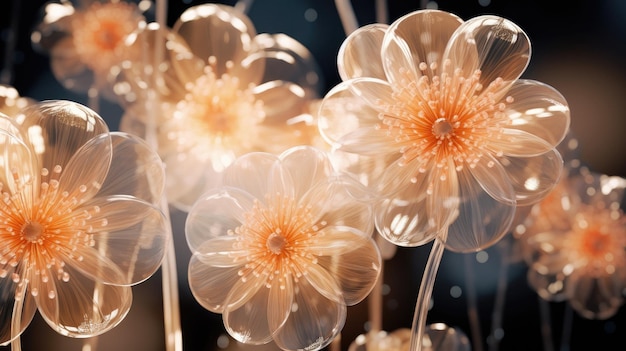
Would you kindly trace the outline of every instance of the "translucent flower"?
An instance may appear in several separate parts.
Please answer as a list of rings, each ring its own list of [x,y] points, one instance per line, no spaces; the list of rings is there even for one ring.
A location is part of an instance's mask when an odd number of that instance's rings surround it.
[[[113,0],[86,0],[74,5],[77,1],[69,1],[49,2],[43,9],[44,17],[31,36],[35,48],[49,54],[51,58],[51,69],[57,80],[66,88],[84,94],[90,87],[97,87],[107,98],[115,98],[107,81],[110,69],[120,61],[123,50],[128,50],[124,46],[124,41],[128,35],[135,31],[145,20],[143,12],[148,9],[151,2],[141,1],[141,8],[136,2]]]
[[[318,350],[329,344],[342,329],[346,318],[346,306],[358,303],[370,292],[380,273],[381,257],[376,245],[370,235],[373,229],[370,199],[363,186],[349,177],[334,174],[326,155],[317,149],[303,146],[289,149],[279,156],[267,153],[249,153],[237,159],[224,173],[224,185],[204,194],[192,208],[186,221],[186,237],[193,254],[189,266],[189,282],[193,295],[204,308],[222,314],[226,330],[238,341],[250,344],[264,344],[273,340],[280,348],[288,350]]]
[[[283,34],[257,34],[252,23],[244,14],[229,6],[213,4],[206,4],[191,7],[181,14],[172,31],[151,24],[129,39],[128,48],[140,48],[151,53],[145,56],[128,58],[121,66],[115,89],[128,106],[121,122],[121,129],[142,136],[146,135],[146,126],[155,123],[159,153],[166,164],[168,201],[180,208],[187,211],[202,193],[220,183],[223,170],[239,156],[252,151],[279,153],[292,146],[310,144],[311,137],[319,135],[308,108],[320,85],[317,66],[308,50],[295,40]],[[162,58],[155,62],[153,56],[160,53]],[[155,70],[162,78],[155,78]]]
[[[551,195],[545,200],[534,206],[530,222],[521,238],[526,261],[529,265],[528,279],[530,284],[542,298],[552,301],[560,301],[567,300],[576,311],[585,318],[594,319],[605,319],[614,315],[623,303],[623,292],[626,288],[626,219],[620,207],[626,185],[626,179],[590,173],[584,167],[580,175],[564,179]]]
[[[381,196],[375,211],[376,225],[381,234],[398,245],[417,246],[432,240],[442,228],[448,228],[446,247],[454,251],[466,252],[488,247],[508,232],[517,205],[531,204],[540,200],[556,183],[562,168],[562,159],[554,148],[565,136],[570,120],[567,102],[555,89],[536,81],[519,79],[530,59],[530,43],[525,33],[514,23],[496,16],[480,16],[464,22],[453,14],[433,9],[409,13],[390,25],[375,24],[363,27],[351,34],[342,45],[338,57],[338,68],[343,81],[326,95],[320,109],[319,130],[334,149],[356,155],[369,165],[356,175]],[[353,113],[336,113],[339,104]]]
[[[17,90],[11,86],[5,85],[0,84],[0,113],[4,114],[10,117],[18,114],[20,110],[31,104],[36,102],[32,99],[20,96]]]
[[[460,329],[450,327],[442,323],[435,323],[427,326],[422,342],[422,350],[427,351],[471,351],[469,339]],[[406,328],[396,330],[390,333],[383,331],[374,334],[370,333],[358,336],[351,344],[347,351],[408,351],[410,347],[411,330]]]
[[[164,183],[162,163],[141,139],[122,133],[109,133],[106,124],[97,114],[81,105],[65,101],[49,101],[26,107],[13,118],[0,115],[0,186],[2,200],[0,204],[0,343],[5,344],[22,333],[38,310],[48,324],[60,334],[73,337],[89,337],[106,332],[121,322],[130,309],[132,299],[131,286],[147,279],[158,269],[163,258],[169,227],[163,214],[154,204],[160,197]]]

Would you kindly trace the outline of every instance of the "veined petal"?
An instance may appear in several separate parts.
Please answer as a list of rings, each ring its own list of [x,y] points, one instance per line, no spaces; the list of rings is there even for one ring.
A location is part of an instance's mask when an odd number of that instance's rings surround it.
[[[508,95],[513,98],[513,102],[508,104],[506,112],[511,120],[511,124],[508,128],[513,128],[525,131],[542,139],[554,147],[562,141],[568,132],[570,124],[570,110],[566,100],[556,89],[543,83],[531,80],[517,80],[509,90]]]
[[[489,154],[484,154],[474,167],[469,167],[468,170],[482,189],[486,193],[497,201],[510,206],[516,204],[516,195],[504,168],[496,158]],[[474,195],[471,191],[466,195],[470,196]],[[464,180],[473,183],[469,178]],[[460,191],[464,191],[463,187]]]
[[[0,279],[0,345],[5,346],[11,341],[13,337],[21,335],[22,333],[30,323],[37,309],[34,298],[29,290],[31,288],[25,284],[20,288],[11,278],[11,272],[7,272],[7,276]],[[11,327],[15,312],[19,313],[20,323],[19,331],[12,336]],[[16,300],[16,296],[20,296],[22,306],[21,310],[16,310],[19,302]]]
[[[188,268],[188,276],[189,284],[192,294],[199,304],[209,311],[223,314],[227,297],[230,291],[237,281],[241,279],[238,273],[242,266],[225,267],[214,267],[203,262],[201,258],[202,255],[196,253],[191,256]]]
[[[107,176],[112,158],[112,149],[111,138],[108,133],[103,133],[89,140],[73,154],[64,168],[59,180],[59,190],[62,192],[67,192],[69,199],[75,199],[78,204],[82,203],[90,199],[99,191]],[[94,160],[97,156],[98,160]]]
[[[31,148],[17,135],[13,134],[11,130],[0,129],[0,178],[1,192],[11,195],[21,192],[21,200],[32,204],[39,189],[41,172],[36,156]]]
[[[268,307],[268,311],[267,319],[270,331],[273,335],[278,329],[280,329],[290,315],[294,301],[294,294],[296,293],[294,289],[294,281],[291,276],[284,277],[286,278],[279,277],[279,279],[273,279],[272,282],[269,293],[270,297],[267,302]]]
[[[623,277],[616,273],[596,276],[585,274],[583,270],[575,270],[569,278],[566,287],[566,292],[569,302],[575,310],[587,319],[607,319],[616,314],[624,302],[623,293],[624,286]]]
[[[100,190],[97,196],[122,195],[130,195],[148,202],[157,204],[160,203],[162,194],[164,189],[165,180],[164,167],[158,154],[150,148],[144,140],[130,134],[120,132],[110,133],[112,141],[112,158],[113,160]]]
[[[396,100],[393,96],[393,86],[382,80],[373,78],[364,78],[358,78],[344,82],[354,95],[364,100],[369,106],[380,112],[390,113],[387,111],[383,110],[385,106],[392,106],[396,104]]]
[[[294,123],[305,113],[311,98],[313,98],[310,91],[306,91],[296,84],[284,81],[273,80],[253,88],[253,92],[257,100],[263,101],[263,108],[265,115],[263,122],[264,126],[276,127],[276,130],[287,129],[294,129]],[[290,131],[295,134],[296,130]]]
[[[263,33],[256,36],[254,40],[257,50],[244,59],[241,65],[245,68],[252,70],[256,69],[259,73],[263,73],[263,66],[256,68],[256,60],[265,60],[265,68],[263,77],[259,82],[282,81],[290,82],[298,86],[309,95],[315,95],[321,91],[323,83],[319,73],[320,69],[310,51],[302,44],[289,36],[282,33],[272,34]]]
[[[260,201],[264,201],[266,195],[278,193],[289,196],[293,196],[294,185],[289,173],[285,172],[277,156],[269,153],[255,152],[251,152],[240,157],[224,171],[224,184],[228,186],[232,186],[247,192]]]
[[[38,289],[40,293],[36,296],[37,306],[44,319],[54,330],[63,335],[84,338],[103,334],[118,325],[125,317],[130,309],[132,301],[132,292],[130,287],[101,284],[82,274],[71,265],[66,265],[64,268],[70,278],[67,282],[50,278],[48,286]],[[42,280],[34,280],[39,283]]]
[[[196,248],[195,254],[196,259],[207,265],[214,267],[225,268],[239,266],[244,262],[249,253],[247,248],[243,248],[237,244],[240,240],[237,236],[231,235],[214,237],[208,240]]]
[[[100,134],[110,132],[105,122],[100,116],[90,109],[77,103],[66,101],[46,101],[41,103],[26,107],[16,118],[16,119],[28,133],[24,137],[27,144],[29,144],[41,161],[41,167],[51,171],[58,165],[64,170],[70,160],[85,143]]]
[[[358,97],[350,88],[350,83],[340,83],[326,94],[320,105],[318,113],[318,126],[322,137],[335,148],[339,146],[338,141],[351,132],[361,128],[374,129],[380,121],[378,116],[379,112],[369,106],[367,102]]]
[[[272,331],[268,319],[268,314],[273,313],[270,307],[270,303],[274,300],[275,296],[271,295],[272,291],[266,287],[262,287],[242,305],[236,308],[226,308],[223,313],[223,319],[225,328],[230,335],[236,340],[243,343],[255,345],[266,344],[272,340]]]
[[[224,159],[205,159],[203,154],[200,160],[196,154],[190,152],[173,152],[163,156],[163,162],[166,166],[165,189],[168,201],[170,203],[180,210],[187,212],[204,192],[221,185],[224,167],[222,161],[230,162],[235,157],[232,155],[225,155]]]
[[[516,129],[502,128],[502,138],[493,138],[486,147],[492,151],[496,155],[503,155],[515,157],[531,157],[541,155],[554,149],[554,146],[538,136],[522,130]]]
[[[541,155],[530,157],[503,157],[499,158],[499,163],[503,165],[505,170],[508,174],[509,181],[512,185],[515,191],[517,204],[520,206],[530,205],[536,203],[545,197],[556,185],[561,176],[563,168],[563,161],[560,155],[556,149],[553,149]]]
[[[121,285],[129,285],[136,284],[152,276],[159,267],[165,254],[170,234],[170,226],[165,216],[157,206],[133,197],[118,195],[119,196],[99,197],[85,204],[85,208],[98,208],[88,222],[92,224],[95,243],[94,247],[102,257],[106,257],[120,269],[124,278],[123,281],[110,281],[102,277],[103,282]],[[91,268],[85,271],[92,272]]]
[[[405,15],[391,24],[384,37],[382,49],[382,58],[387,78],[392,85],[408,86],[409,82],[416,82],[424,73],[432,78],[433,72],[431,64],[441,65],[444,51],[448,42],[457,29],[463,22],[460,18],[450,13],[436,10],[422,10]],[[424,70],[420,70],[420,63],[426,63]]]
[[[294,288],[295,293],[291,312],[286,320],[273,335],[273,339],[280,348],[286,350],[320,350],[329,344],[338,334],[344,326],[347,312],[345,303],[329,299],[312,286],[308,279],[298,279]]]
[[[333,171],[332,166],[326,154],[320,150],[307,146],[293,147],[287,150],[280,155],[281,163],[287,173],[289,173],[294,182],[294,194],[295,198],[300,198],[313,187],[326,180]]]
[[[191,209],[186,219],[185,232],[188,244],[192,252],[196,252],[207,240],[218,237],[227,236],[230,230],[233,230],[241,225],[244,221],[244,213],[250,212],[253,207],[254,197],[238,189],[228,187],[224,188],[216,189],[205,194],[199,199]]]
[[[512,189],[506,182],[499,184],[496,183],[503,180],[503,171],[497,172],[497,168],[493,169],[485,166],[477,166],[475,171],[464,169],[457,172],[459,192],[458,217],[449,227],[446,248],[458,252],[473,252],[486,248],[500,240],[509,230],[514,217],[516,205],[512,198]],[[495,176],[484,174],[490,171],[494,172]],[[500,199],[495,199],[492,195],[497,195]]]
[[[450,60],[450,64],[447,69],[452,70],[461,69],[463,77],[470,77],[478,69],[481,73],[480,80],[485,87],[498,78],[500,78],[506,82],[512,82],[519,78],[526,68],[530,60],[531,48],[529,39],[523,30],[514,23],[506,19],[496,16],[486,15],[472,18],[460,26],[455,32],[447,46],[443,60]]]
[[[410,247],[419,246],[427,243],[434,239],[440,229],[434,225],[434,221],[430,220],[430,213],[428,210],[426,198],[419,198],[412,201],[395,199],[393,197],[380,202],[376,205],[375,220],[376,227],[381,236],[396,245]]]
[[[337,62],[340,77],[344,81],[355,78],[366,77],[370,77],[385,80],[386,78],[382,61],[381,50],[384,36],[389,26],[385,24],[371,24],[360,27],[350,34],[342,44],[339,50]]]
[[[229,6],[214,4],[203,4],[191,7],[184,11],[174,25],[173,30],[184,38],[195,55],[205,62],[211,57],[215,58],[215,70],[218,77],[225,73],[240,78],[240,84],[245,87],[250,83],[258,83],[245,72],[258,70],[262,73],[264,68],[255,66],[255,70],[244,69],[240,64],[254,48],[253,39],[256,35],[256,31],[250,19],[242,13]]]
[[[324,236],[320,237],[310,249],[320,252],[319,265],[332,274],[341,289],[341,293],[345,302],[349,306],[354,305],[362,301],[371,291],[380,273],[381,267],[381,257],[378,247],[372,238],[357,234],[347,228],[335,228],[324,229]],[[318,290],[323,287],[318,286]]]

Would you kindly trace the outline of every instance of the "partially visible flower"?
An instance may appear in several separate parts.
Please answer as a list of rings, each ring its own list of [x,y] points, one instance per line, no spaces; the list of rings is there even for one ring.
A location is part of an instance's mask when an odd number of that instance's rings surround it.
[[[163,167],[158,157],[141,139],[122,133],[109,133],[107,126],[97,114],[81,105],[66,101],[48,101],[29,106],[11,118],[0,115],[0,187],[2,200],[0,204],[0,344],[6,344],[23,332],[38,310],[49,325],[60,334],[73,337],[89,337],[106,332],[120,323],[129,311],[132,300],[131,286],[149,278],[160,266],[168,238],[168,224],[163,214],[153,203],[157,202],[163,189]]]
[[[410,348],[411,330],[405,328],[396,330],[390,333],[383,331],[359,335],[351,344],[347,351],[408,351]],[[443,323],[435,323],[426,326],[425,334],[422,340],[422,350],[427,351],[471,351],[469,339],[460,329],[450,327]]]
[[[542,298],[552,301],[560,301],[567,300],[576,311],[585,318],[594,319],[605,319],[614,315],[623,303],[623,292],[626,288],[626,219],[620,207],[626,185],[626,179],[591,173],[585,168],[581,168],[581,174],[564,179],[557,188],[554,195],[534,206],[529,223],[520,239],[529,268],[528,279],[530,284]]]
[[[335,175],[325,153],[310,147],[302,146],[289,149],[279,156],[267,153],[249,153],[237,159],[225,172],[223,186],[205,193],[192,208],[186,221],[186,236],[193,254],[189,267],[189,282],[193,295],[202,306],[213,312],[222,313],[226,331],[238,341],[250,344],[262,344],[273,341],[284,350],[319,350],[329,344],[342,329],[346,318],[346,306],[358,303],[369,294],[380,273],[381,256],[371,234],[373,229],[370,199],[362,184],[344,175]]]
[[[338,68],[343,81],[326,95],[320,108],[319,130],[335,150],[356,155],[363,160],[359,177],[380,196],[375,212],[376,226],[380,233],[393,243],[405,246],[420,246],[446,231],[446,247],[454,251],[466,252],[479,250],[496,242],[510,230],[516,206],[536,203],[551,190],[561,174],[562,160],[555,147],[564,137],[570,122],[569,109],[565,100],[556,90],[540,82],[519,79],[530,59],[530,43],[525,33],[514,23],[496,16],[480,16],[464,22],[453,14],[433,9],[409,13],[389,26],[378,24],[362,27],[347,38],[338,54]],[[347,106],[352,113],[337,113],[337,105]]]
[[[116,90],[123,98],[128,106],[121,122],[121,129],[148,138],[151,130],[155,130],[159,153],[167,166],[167,188],[168,200],[180,209],[188,210],[201,193],[220,184],[222,172],[239,156],[255,151],[279,153],[292,146],[311,144],[311,138],[319,135],[309,111],[310,100],[317,96],[320,78],[316,71],[317,67],[309,51],[295,40],[283,34],[257,34],[248,17],[228,5],[205,4],[192,7],[183,12],[171,31],[154,25],[150,25],[129,39],[128,48],[140,48],[150,51],[146,56],[129,58],[120,67]],[[154,61],[155,54],[162,59]]]
[[[17,115],[20,110],[31,104],[35,103],[35,100],[25,97],[21,97],[16,89],[11,86],[5,85],[0,84],[0,113],[4,114],[10,117]]]
[[[90,88],[95,87],[110,99],[115,97],[107,80],[110,69],[120,62],[123,50],[129,50],[124,47],[124,41],[128,35],[137,30],[141,23],[146,22],[143,14],[149,2],[143,1],[140,8],[137,2],[113,0],[90,0],[80,1],[75,5],[70,1],[54,1],[46,4],[44,8],[44,17],[31,36],[34,47],[49,54],[51,58],[51,69],[57,80],[65,87],[73,91],[84,93]]]

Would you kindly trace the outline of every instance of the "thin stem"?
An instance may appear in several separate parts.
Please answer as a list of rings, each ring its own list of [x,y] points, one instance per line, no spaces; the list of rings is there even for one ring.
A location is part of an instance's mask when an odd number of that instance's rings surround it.
[[[339,333],[333,340],[329,346],[329,351],[341,351],[341,333]]]
[[[472,256],[469,254],[464,254],[464,260],[467,297],[467,310],[472,338],[473,351],[482,351],[482,333],[480,323],[476,293],[475,278],[474,265],[472,261]]]
[[[13,65],[15,57],[15,50],[17,39],[18,26],[20,17],[19,13],[22,0],[13,0],[12,2],[10,30],[8,32],[5,50],[4,65],[0,74],[0,84],[10,85],[13,79]]]
[[[95,82],[94,85],[89,88],[87,93],[88,97],[88,107],[90,108],[97,113],[99,113],[99,89],[95,86]]]
[[[350,0],[335,0],[335,4],[343,27],[347,37],[349,35],[358,28],[358,22],[353,8]]]
[[[489,351],[498,351],[500,342],[503,336],[502,330],[502,323],[504,311],[507,287],[508,285],[507,277],[510,261],[509,257],[511,245],[509,241],[505,239],[498,244],[501,252],[501,262],[496,291],[493,311],[492,312],[492,322],[489,341]]]
[[[21,343],[21,339],[20,335],[22,322],[21,319],[23,311],[23,302],[25,298],[25,294],[26,288],[24,287],[22,288],[18,287],[16,293],[12,314],[11,327],[11,336],[12,340],[11,345],[11,351],[22,351]],[[25,285],[27,283],[21,282]]]
[[[242,13],[247,14],[249,11],[254,1],[255,0],[239,0],[235,3],[234,8]]]
[[[83,345],[81,351],[93,351],[97,350],[98,340],[98,336],[96,336],[94,337],[88,338],[84,340]]]
[[[540,318],[542,339],[543,343],[543,351],[554,351],[554,346],[551,324],[550,307],[549,302],[540,297],[539,298]]]
[[[573,318],[574,317],[573,310],[570,304],[566,303],[563,320],[563,325],[561,343],[560,351],[570,351],[570,345],[572,332]]]
[[[387,24],[389,20],[388,17],[387,0],[376,0],[376,21],[379,23]]]
[[[437,273],[444,251],[448,228],[444,228],[441,237],[437,236],[434,241],[431,250],[423,275],[416,303],[414,317],[412,322],[411,337],[410,343],[411,345],[410,351],[420,351],[422,347],[422,340],[425,332],[427,315]]]
[[[368,298],[368,308],[370,328],[368,332],[372,335],[376,334],[382,330],[382,305],[383,283],[384,261],[383,259],[381,263],[380,273],[379,277],[374,286]]]

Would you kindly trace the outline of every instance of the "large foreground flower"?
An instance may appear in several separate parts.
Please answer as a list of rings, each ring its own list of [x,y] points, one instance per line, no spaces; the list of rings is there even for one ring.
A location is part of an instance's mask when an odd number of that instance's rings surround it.
[[[190,211],[186,225],[187,239],[193,254],[189,267],[189,281],[192,292],[199,303],[208,310],[222,314],[226,329],[237,341],[253,344],[263,344],[273,340],[280,348],[288,350],[317,350],[327,346],[342,329],[346,319],[346,306],[358,303],[370,292],[380,272],[381,258],[376,245],[370,236],[373,228],[369,198],[362,185],[348,177],[334,175],[325,154],[313,148],[303,146],[289,149],[278,157],[267,153],[250,153],[237,159],[225,172],[224,185],[203,195]]]
[[[56,79],[65,87],[71,90],[82,93],[93,87],[97,88],[109,98],[115,98],[107,81],[110,69],[120,62],[123,50],[129,50],[124,47],[124,41],[128,35],[134,32],[145,20],[143,13],[149,6],[150,2],[142,0],[140,8],[138,1],[100,0],[88,0],[86,1],[53,1],[46,4],[43,10],[44,17],[31,36],[35,48],[49,54],[51,58],[51,69]]]
[[[144,136],[155,130],[159,153],[166,164],[168,201],[180,208],[187,211],[203,192],[220,184],[222,171],[240,155],[255,151],[279,153],[290,147],[298,145],[310,145],[310,136],[319,134],[308,112],[309,101],[317,95],[317,89],[320,83],[317,66],[308,50],[295,40],[283,34],[257,34],[249,18],[232,7],[214,4],[205,4],[191,7],[181,14],[172,31],[151,24],[135,34],[127,44],[133,53],[137,47],[150,53],[146,56],[129,58],[121,65],[116,90],[123,98],[128,107],[121,123],[121,130]]]
[[[121,322],[128,312],[132,301],[131,286],[147,279],[158,269],[162,260],[168,235],[167,222],[161,211],[151,203],[158,202],[163,186],[163,168],[157,155],[149,149],[142,140],[123,133],[109,133],[106,124],[97,114],[81,105],[64,101],[51,101],[32,105],[22,110],[13,118],[0,115],[0,185],[2,200],[0,204],[0,343],[5,344],[22,333],[38,310],[49,325],[60,334],[73,337],[89,337],[106,332]]]
[[[560,301],[567,300],[576,311],[585,318],[594,319],[605,319],[614,315],[623,303],[623,293],[626,288],[626,219],[620,207],[626,185],[626,179],[590,173],[584,167],[581,174],[562,180],[560,186],[543,201],[534,206],[525,231],[520,237],[526,261],[529,265],[528,279],[530,284],[542,298],[551,301]]]
[[[338,55],[339,71],[343,81],[326,95],[320,109],[320,131],[334,149],[357,155],[371,165],[359,176],[381,196],[375,214],[377,228],[387,239],[399,245],[416,246],[430,241],[439,233],[447,232],[446,247],[455,251],[474,251],[491,245],[508,232],[516,206],[535,203],[548,193],[559,177],[562,167],[561,157],[554,148],[563,138],[569,126],[569,110],[565,100],[555,89],[536,81],[518,79],[530,60],[530,43],[525,33],[514,23],[496,16],[479,16],[466,22],[447,12],[431,10],[409,13],[388,26],[378,24],[366,26],[352,33],[343,44]],[[352,114],[336,113],[337,105],[348,106]]]

